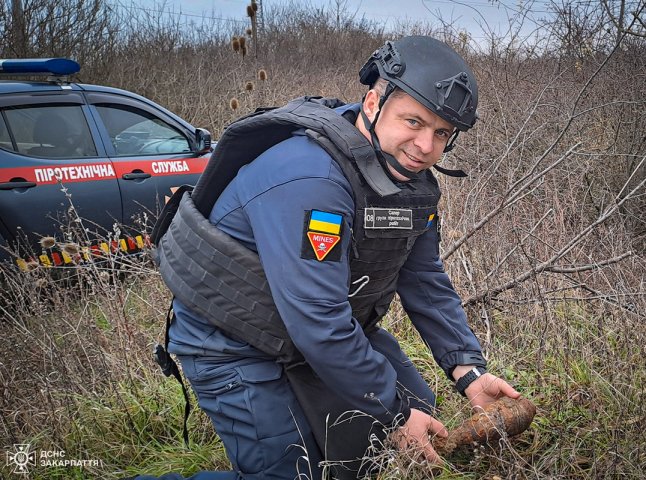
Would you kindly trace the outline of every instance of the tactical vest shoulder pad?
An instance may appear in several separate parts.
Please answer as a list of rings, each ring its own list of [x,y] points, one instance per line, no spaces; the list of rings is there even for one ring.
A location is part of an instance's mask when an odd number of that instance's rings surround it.
[[[365,165],[378,165],[371,143],[357,128],[348,128],[348,122],[332,109],[344,105],[340,100],[315,97],[300,97],[279,108],[259,110],[232,123],[225,131],[218,143],[205,170],[198,181],[192,196],[197,208],[204,216],[208,216],[216,200],[236,175],[241,167],[249,163],[269,148],[290,137],[295,130],[300,129],[312,130],[328,138],[340,151],[347,158],[353,159],[360,169]],[[378,171],[370,172],[368,177],[379,176],[375,182],[367,178],[369,185],[393,185],[380,167]]]

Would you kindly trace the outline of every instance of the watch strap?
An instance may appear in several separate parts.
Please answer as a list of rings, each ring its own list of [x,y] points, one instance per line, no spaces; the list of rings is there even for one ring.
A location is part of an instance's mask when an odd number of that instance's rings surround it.
[[[478,366],[474,366],[471,370],[469,370],[466,374],[459,378],[455,385],[456,390],[462,395],[466,397],[465,391],[468,387],[472,383],[478,378],[482,375],[487,372],[486,368]]]
[[[486,368],[487,364],[486,360],[480,351],[453,351],[445,355],[440,362],[440,365],[443,369],[449,380],[453,382],[454,381],[453,374],[454,369],[459,365],[470,365],[484,367]]]

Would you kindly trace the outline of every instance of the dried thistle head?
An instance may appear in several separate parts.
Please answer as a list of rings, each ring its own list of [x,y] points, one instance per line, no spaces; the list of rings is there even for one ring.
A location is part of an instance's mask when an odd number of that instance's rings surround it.
[[[245,90],[249,92],[253,91],[254,87],[254,86],[253,82],[249,81],[248,81],[245,86]]]
[[[56,243],[56,241],[54,237],[47,236],[40,239],[40,244],[43,249],[48,249],[54,247]]]
[[[261,81],[266,81],[268,77],[266,70],[262,69],[261,68],[258,72],[258,79]]]
[[[63,245],[63,251],[69,255],[72,256],[78,255],[80,252],[80,246],[74,243],[67,243]]]
[[[39,264],[37,261],[31,260],[25,263],[25,267],[27,271],[32,271],[36,270],[39,266]]]
[[[257,12],[258,8],[258,5],[255,0],[251,0],[251,2],[250,6],[254,13]]]
[[[247,28],[245,32],[247,36],[251,37],[253,33],[253,30],[251,28]]]
[[[254,18],[255,14],[255,12],[252,6],[250,5],[248,5],[246,10],[247,12],[247,16],[252,19]]]
[[[230,107],[232,110],[236,110],[239,106],[239,102],[237,98],[233,97],[234,98],[231,98],[229,103]]]
[[[240,45],[241,48],[245,48],[246,46],[246,38],[243,36],[241,36],[238,38]]]
[[[236,36],[234,36],[231,41],[232,49],[233,47],[234,52],[238,52],[240,49],[240,39]]]

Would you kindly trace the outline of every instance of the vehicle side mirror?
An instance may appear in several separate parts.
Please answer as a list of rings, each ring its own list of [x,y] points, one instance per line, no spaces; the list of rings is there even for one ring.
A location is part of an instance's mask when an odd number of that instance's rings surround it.
[[[211,135],[209,131],[205,129],[200,128],[196,128],[195,133],[196,154],[201,155],[211,152]]]

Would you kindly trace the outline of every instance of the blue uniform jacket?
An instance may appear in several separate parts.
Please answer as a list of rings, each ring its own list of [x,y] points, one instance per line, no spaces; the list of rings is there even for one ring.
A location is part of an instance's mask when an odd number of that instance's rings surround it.
[[[269,149],[240,171],[218,199],[209,217],[211,223],[259,254],[278,310],[295,344],[322,380],[359,409],[378,416],[384,411],[368,398],[372,393],[386,409],[397,408],[396,387],[397,375],[389,360],[376,350],[352,316],[348,299],[350,235],[342,235],[340,245],[342,256],[340,262],[301,258],[304,211],[318,210],[342,215],[345,225],[341,232],[349,232],[353,224],[354,205],[351,187],[336,162],[319,146],[303,134],[296,134],[289,139]],[[432,227],[416,241],[410,256],[400,273],[398,291],[403,307],[442,368],[454,366],[458,352],[480,351],[480,345],[468,326],[459,296],[453,288],[440,260],[437,233]],[[175,300],[176,321],[171,325],[169,351],[179,355],[199,355],[221,357],[222,362],[266,356],[249,345],[229,338],[206,320],[199,317]],[[358,109],[358,105],[345,107]]]

